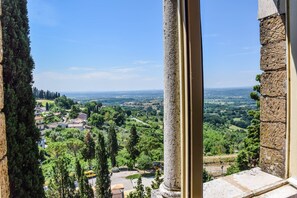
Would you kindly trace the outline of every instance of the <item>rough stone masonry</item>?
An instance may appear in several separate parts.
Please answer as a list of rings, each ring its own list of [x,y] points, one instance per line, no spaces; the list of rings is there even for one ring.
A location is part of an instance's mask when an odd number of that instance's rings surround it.
[[[5,198],[9,197],[9,184],[8,175],[7,156],[7,152],[6,133],[5,120],[5,116],[2,110],[3,110],[4,104],[4,100],[3,79],[3,71],[2,62],[3,58],[2,37],[2,31],[1,20],[0,22],[0,198]],[[0,19],[2,15],[2,1],[0,0]]]
[[[264,71],[261,77],[261,88],[260,111],[260,118],[261,122],[260,129],[261,133],[260,136],[260,167],[266,172],[283,178],[285,177],[286,137],[286,110],[287,90],[286,53],[286,37],[285,14],[274,14],[261,19],[260,22],[260,41],[262,46],[261,53],[260,68]]]

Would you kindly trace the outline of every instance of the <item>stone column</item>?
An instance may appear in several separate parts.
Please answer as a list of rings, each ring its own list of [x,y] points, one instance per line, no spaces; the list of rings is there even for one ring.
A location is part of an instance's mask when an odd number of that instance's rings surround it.
[[[3,71],[2,62],[3,58],[2,37],[2,31],[1,20],[0,23],[0,198],[8,198],[9,196],[9,183],[8,176],[7,155],[7,150],[6,135],[5,116],[3,112],[4,102],[3,78]],[[0,0],[0,18],[2,15],[2,1]]]
[[[181,185],[181,165],[180,122],[180,86],[179,57],[178,34],[178,0],[163,0],[164,8],[163,18],[164,32],[164,70],[164,83],[165,87],[164,92],[164,181],[160,188],[161,195],[164,197],[180,197]]]
[[[287,93],[286,48],[286,29],[285,25],[286,21],[285,16],[285,0],[259,0],[260,39],[261,45],[262,45],[260,66],[263,71],[261,78],[260,121],[261,119],[260,132],[260,166],[263,171],[284,178],[286,170],[285,166],[286,156],[286,130],[287,112],[286,107]]]

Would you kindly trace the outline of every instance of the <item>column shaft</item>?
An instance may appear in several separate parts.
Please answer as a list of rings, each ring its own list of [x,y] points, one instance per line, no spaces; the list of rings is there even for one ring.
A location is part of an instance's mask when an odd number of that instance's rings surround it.
[[[180,94],[179,59],[178,32],[178,4],[177,0],[164,0],[164,58],[164,83],[165,87],[164,92],[164,164],[165,162],[164,171],[164,180],[163,187],[170,191],[175,191],[179,192],[181,187],[181,166],[180,123]]]

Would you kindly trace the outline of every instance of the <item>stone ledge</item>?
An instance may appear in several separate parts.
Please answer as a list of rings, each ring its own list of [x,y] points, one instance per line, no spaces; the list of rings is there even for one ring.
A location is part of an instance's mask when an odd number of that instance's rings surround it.
[[[274,148],[272,149],[282,150],[285,148],[286,140],[286,124],[282,123],[269,123],[261,122],[260,129],[260,142],[261,146],[265,147]]]
[[[266,193],[255,197],[256,198],[269,198],[273,197],[278,198],[292,198],[297,196],[297,189],[290,185],[286,185],[282,186]]]
[[[281,41],[281,42],[269,44],[265,45],[261,47],[261,53],[260,66],[261,70],[266,71],[275,70],[286,69],[286,43],[285,41]]]
[[[275,14],[282,14],[286,12],[285,0],[258,0],[258,19],[260,19],[268,17]]]
[[[245,171],[235,174],[204,183],[203,188],[204,198],[211,198],[215,197],[226,198],[243,197],[247,195],[250,195],[259,190],[262,190],[269,186],[273,185],[278,184],[284,180],[282,179],[264,172],[259,169],[261,168],[255,168],[250,170]],[[254,196],[249,196],[252,197]]]
[[[264,19],[260,21],[260,43],[263,45],[265,45],[269,43],[272,43],[286,40],[285,20],[285,15],[283,14],[281,15],[275,15],[271,17],[267,18]]]
[[[285,123],[286,121],[286,99],[284,98],[275,98],[265,97],[261,97],[260,100],[260,120],[266,122],[280,122]]]

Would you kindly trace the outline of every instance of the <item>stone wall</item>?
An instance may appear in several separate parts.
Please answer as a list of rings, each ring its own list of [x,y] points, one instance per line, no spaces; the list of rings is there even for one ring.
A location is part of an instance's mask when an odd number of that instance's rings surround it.
[[[260,137],[260,166],[262,170],[271,174],[285,178],[286,143],[286,121],[287,113],[286,109],[287,87],[286,56],[286,37],[285,18],[285,14],[276,14],[260,19],[260,41],[262,46],[261,53],[260,68],[264,71],[261,77],[261,88],[260,111],[260,118],[261,122],[260,129],[261,132]]]
[[[6,157],[7,152],[6,133],[5,121],[5,117],[3,112],[4,102],[3,80],[3,71],[2,62],[3,58],[2,37],[2,31],[1,20],[0,23],[0,198],[5,198],[9,197],[9,186],[8,177],[7,156]],[[1,4],[2,4],[1,0],[0,1],[0,19],[2,14],[1,9]]]

